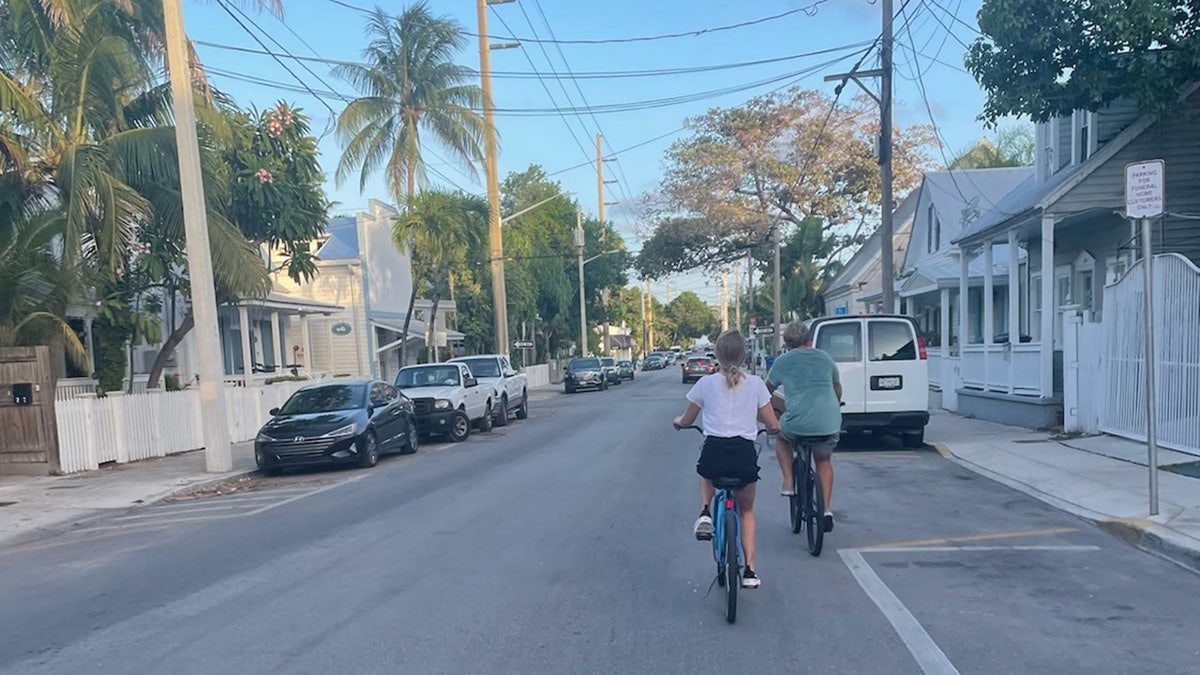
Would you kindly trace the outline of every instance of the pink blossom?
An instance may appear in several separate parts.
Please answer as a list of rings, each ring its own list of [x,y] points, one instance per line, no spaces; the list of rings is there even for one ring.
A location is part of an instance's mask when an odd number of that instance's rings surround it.
[[[273,183],[273,175],[268,170],[264,168],[260,168],[254,175],[260,182],[264,184],[269,183]]]
[[[283,125],[279,120],[272,116],[272,117],[267,124],[267,130],[269,135],[273,138],[277,138],[283,133]]]

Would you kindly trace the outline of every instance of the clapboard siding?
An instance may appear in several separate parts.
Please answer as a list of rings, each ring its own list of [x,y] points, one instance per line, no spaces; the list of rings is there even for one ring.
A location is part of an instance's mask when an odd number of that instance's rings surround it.
[[[1072,115],[1067,115],[1058,119],[1058,133],[1056,157],[1059,169],[1068,166],[1072,163]]]
[[[1127,127],[1137,121],[1140,116],[1137,106],[1132,100],[1123,99],[1115,101],[1096,114],[1096,127],[1097,141],[1100,149]]]

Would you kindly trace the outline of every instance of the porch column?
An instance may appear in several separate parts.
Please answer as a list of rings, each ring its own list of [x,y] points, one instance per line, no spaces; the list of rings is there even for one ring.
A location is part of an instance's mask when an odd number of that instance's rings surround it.
[[[1009,258],[1008,281],[1008,318],[1009,350],[1009,393],[1015,393],[1016,357],[1015,347],[1020,344],[1020,306],[1019,255],[1018,240],[1016,230],[1010,230],[1008,234]]]
[[[93,327],[94,317],[88,316],[84,318],[86,340],[87,360],[86,368],[89,378],[94,378],[95,374],[95,350],[93,334]]]
[[[308,375],[311,376],[313,372],[312,359],[312,347],[308,314],[302,314],[300,318],[301,327],[303,356],[302,365]]]
[[[994,271],[993,242],[989,241],[984,246],[984,266],[983,315],[984,372],[985,388],[990,390],[993,376],[992,351],[991,347],[994,343]]]
[[[278,311],[272,311],[270,317],[272,336],[272,351],[274,354],[274,365],[278,371],[282,371],[286,361],[284,358],[285,353],[283,349],[284,343],[281,333],[279,315]]]
[[[243,381],[245,386],[249,386],[252,372],[252,357],[250,335],[250,328],[248,312],[247,308],[243,306],[239,308],[239,332],[241,340],[241,348],[243,360]]]
[[[1041,340],[1040,386],[1043,399],[1053,397],[1053,369],[1055,308],[1054,303],[1054,287],[1055,277],[1054,260],[1055,218],[1043,214],[1041,225]]]
[[[943,351],[943,358],[949,358],[950,354],[951,303],[951,292],[949,288],[942,288],[940,292],[940,301],[941,307],[939,328],[941,337],[941,341],[940,345]]]
[[[958,308],[959,312],[958,321],[959,329],[958,334],[960,357],[965,359],[965,346],[970,343],[968,330],[970,305],[969,300],[969,263],[971,254],[970,248],[960,248],[960,262],[959,299]]]

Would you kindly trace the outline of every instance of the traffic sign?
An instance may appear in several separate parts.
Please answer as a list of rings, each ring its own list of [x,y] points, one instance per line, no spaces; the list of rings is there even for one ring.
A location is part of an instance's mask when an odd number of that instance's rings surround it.
[[[1165,164],[1163,160],[1152,160],[1125,165],[1125,189],[1126,215],[1130,218],[1151,218],[1162,214],[1164,210],[1165,194]]]
[[[761,336],[766,336],[773,335],[774,331],[773,327],[762,327],[755,329],[755,334]]]
[[[535,343],[533,341],[521,340],[517,340],[512,343],[514,349],[532,349],[535,347]]]

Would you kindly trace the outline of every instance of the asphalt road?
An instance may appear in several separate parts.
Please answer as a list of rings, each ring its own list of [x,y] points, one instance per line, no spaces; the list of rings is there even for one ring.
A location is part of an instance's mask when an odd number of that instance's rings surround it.
[[[694,468],[699,436],[671,431],[668,421],[682,409],[683,386],[669,369],[602,392],[553,397],[533,407],[531,419],[459,445],[383,462],[375,470],[343,472],[349,482],[282,494],[271,508],[225,509],[217,499],[194,503],[223,517],[186,519],[127,518],[0,552],[0,673],[692,673],[696,672],[993,673],[1195,672],[1200,658],[1200,578],[1111,537],[1086,523],[959,467],[932,452],[908,452],[891,442],[837,453],[836,526],[820,559],[810,557],[787,527],[785,504],[772,494],[779,472],[765,456],[759,505],[761,590],[742,593],[738,624],[726,625],[718,589],[706,596],[714,571],[708,547],[690,536],[697,505]]]

